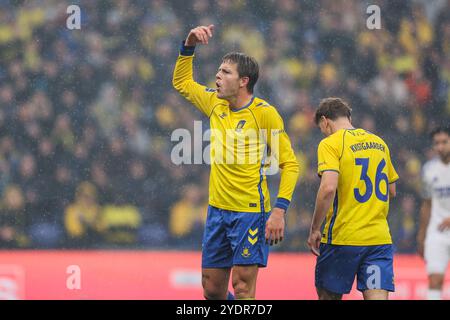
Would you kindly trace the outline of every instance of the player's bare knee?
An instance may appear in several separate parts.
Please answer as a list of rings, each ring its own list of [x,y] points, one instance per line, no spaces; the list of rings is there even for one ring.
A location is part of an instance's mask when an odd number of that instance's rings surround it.
[[[340,294],[334,293],[322,288],[317,288],[317,292],[319,300],[341,300],[342,298],[342,294]]]
[[[342,299],[342,295],[333,293],[326,292],[328,293],[323,293],[319,295],[319,300],[340,300]]]
[[[363,292],[364,301],[365,300],[387,300],[389,299],[389,295],[388,291],[384,290],[380,290],[374,289],[376,290],[367,290]]]
[[[224,295],[222,294],[218,291],[204,289],[203,291],[203,295],[206,300],[225,300]]]
[[[226,290],[223,290],[220,286],[216,286],[208,284],[207,285],[203,287],[203,294],[205,299],[210,300],[224,300],[226,297]]]
[[[225,299],[226,295],[227,289],[223,284],[216,281],[208,275],[207,274],[203,274],[202,276],[202,280],[203,294],[206,300],[216,300]]]
[[[249,266],[245,267],[237,267],[233,270],[232,285],[233,286],[236,299],[249,298],[254,298],[256,289],[256,279],[258,270],[256,266]]]
[[[239,278],[235,278],[232,283],[236,299],[243,298],[253,298],[253,291],[252,284]]]

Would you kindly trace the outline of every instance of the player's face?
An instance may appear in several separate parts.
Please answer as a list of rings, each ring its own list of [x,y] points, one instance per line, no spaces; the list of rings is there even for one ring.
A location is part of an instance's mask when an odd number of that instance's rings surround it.
[[[448,134],[443,132],[442,133],[438,133],[434,135],[433,140],[433,147],[434,151],[438,154],[441,159],[447,159],[450,155],[450,138]]]
[[[227,100],[229,98],[237,96],[239,91],[241,79],[240,80],[239,75],[237,69],[237,63],[223,62],[220,66],[216,75],[216,84],[217,94],[218,98]]]

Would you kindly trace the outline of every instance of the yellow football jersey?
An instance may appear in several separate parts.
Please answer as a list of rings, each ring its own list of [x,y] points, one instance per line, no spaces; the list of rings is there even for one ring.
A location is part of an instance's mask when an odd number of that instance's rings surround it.
[[[278,162],[277,166],[281,169],[281,178],[277,202],[275,206],[286,209],[290,202],[298,177],[299,167],[288,136],[285,131],[283,121],[276,109],[265,101],[257,97],[253,97],[247,105],[237,109],[232,109],[226,100],[218,98],[215,90],[199,84],[193,80],[193,52],[179,54],[173,77],[173,85],[179,92],[210,119],[211,136],[210,153],[211,168],[209,188],[209,204],[217,208],[241,212],[267,212],[271,210],[270,197],[265,174],[270,165],[267,155],[272,155],[272,162]]]
[[[327,214],[326,224],[323,232],[322,243],[338,245],[356,245],[360,246],[392,244],[387,218],[389,207],[389,192],[388,184],[395,182],[398,176],[392,164],[389,149],[385,142],[379,137],[362,129],[341,129],[320,142],[318,149],[318,174],[322,175],[323,171],[335,171],[339,173],[338,187],[332,206]]]

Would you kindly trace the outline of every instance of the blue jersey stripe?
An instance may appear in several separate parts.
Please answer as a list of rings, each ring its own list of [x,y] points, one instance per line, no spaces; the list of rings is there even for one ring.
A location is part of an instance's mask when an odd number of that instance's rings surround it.
[[[264,203],[264,197],[262,189],[263,175],[263,167],[264,163],[261,164],[260,173],[260,180],[258,184],[258,189],[260,197],[260,202],[261,212],[263,213],[265,212]]]
[[[265,230],[265,219],[264,221],[265,215],[264,200],[264,196],[262,190],[263,172],[262,173],[263,169],[264,161],[262,161],[260,171],[260,180],[258,185],[258,189],[260,197],[260,205],[261,209],[260,220],[260,230]],[[262,236],[259,236],[258,238],[258,242],[262,243],[263,239]]]
[[[336,189],[335,199],[334,197],[333,206],[333,214],[330,223],[328,231],[328,244],[332,244],[332,229],[334,225],[336,219],[338,208],[338,193]]]
[[[263,170],[265,159],[266,150],[267,146],[266,146],[264,151],[262,161],[261,159],[260,175],[260,179],[258,185],[258,189],[260,197],[260,202],[261,212],[264,213],[265,213],[264,202],[264,195],[262,190],[263,174]]]

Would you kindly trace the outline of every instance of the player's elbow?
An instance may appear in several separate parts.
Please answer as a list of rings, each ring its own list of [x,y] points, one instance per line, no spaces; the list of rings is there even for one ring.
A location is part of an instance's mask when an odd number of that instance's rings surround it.
[[[177,78],[175,74],[174,73],[172,80],[172,85],[177,91],[181,91],[182,87],[182,81],[181,81],[178,79]]]
[[[181,91],[183,87],[183,83],[184,83],[182,76],[181,78],[175,67],[174,73],[173,71],[172,81],[172,85],[177,91]]]
[[[294,162],[293,160],[289,167],[292,172],[298,177],[298,176],[300,172],[300,167],[299,163],[295,160]]]
[[[295,159],[291,160],[280,164],[279,168],[285,171],[289,171],[298,176],[300,172],[300,166],[299,162]]]
[[[337,172],[333,171],[324,171],[322,175],[320,188],[321,193],[326,197],[334,197],[335,193],[337,189],[338,183],[339,174]]]
[[[390,198],[392,198],[396,197],[396,187],[395,183],[391,183],[393,184],[389,184],[389,194]]]
[[[173,86],[180,94],[185,95],[187,91],[187,88],[189,84],[189,82],[183,79],[181,79],[178,77],[176,77],[175,74],[172,80],[172,84]]]
[[[323,184],[320,188],[322,193],[324,197],[334,197],[335,193],[337,188],[336,185],[332,184]]]

